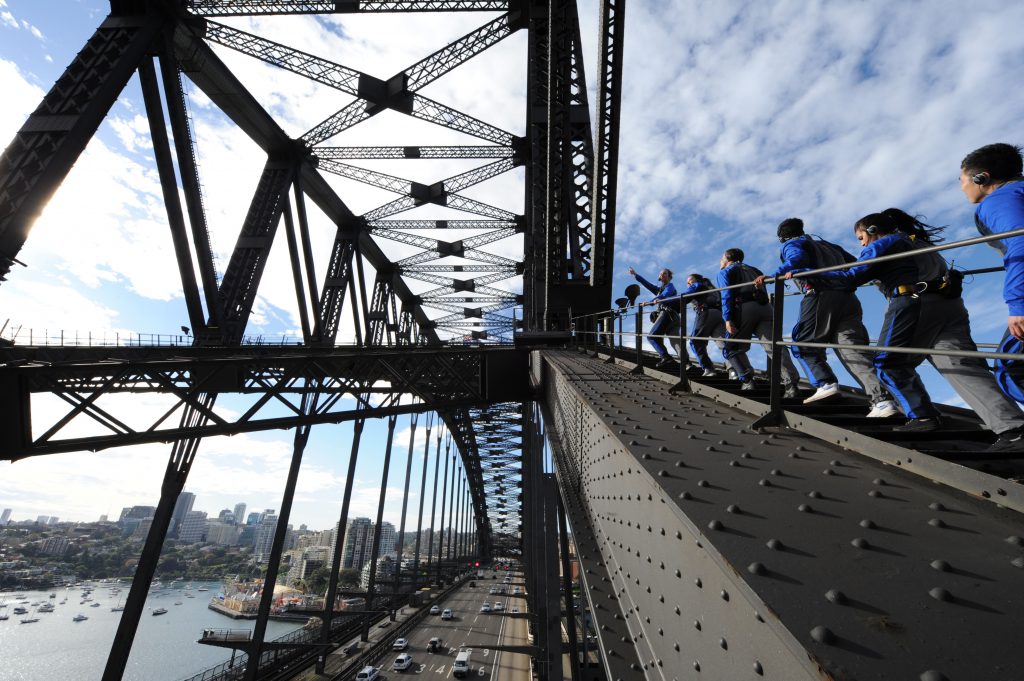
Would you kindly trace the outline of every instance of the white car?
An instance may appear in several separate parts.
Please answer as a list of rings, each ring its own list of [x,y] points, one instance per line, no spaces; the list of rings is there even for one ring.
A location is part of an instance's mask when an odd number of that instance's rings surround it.
[[[513,595],[517,595],[521,594],[521,588],[517,586],[513,588]]]
[[[504,605],[500,602],[495,602],[493,605],[493,610],[496,611],[503,611],[504,609]]]
[[[489,590],[489,594],[494,595],[492,594],[496,594],[497,591],[495,587],[491,586]]]
[[[429,613],[432,615],[436,615],[440,614],[441,610],[440,609],[437,605],[433,605],[430,609]]]
[[[356,681],[376,681],[379,676],[379,669],[372,666],[366,666],[355,677]]]
[[[450,609],[445,609],[441,615],[441,620],[452,620],[454,615],[453,611]]]
[[[405,651],[408,647],[408,643],[407,639],[403,638],[399,638],[394,641],[393,646],[393,650]]]
[[[392,668],[393,671],[404,671],[410,669],[413,663],[412,655],[406,654],[402,654],[397,657],[393,663]]]
[[[481,614],[482,613],[490,613],[491,611],[491,606],[488,602],[484,602],[480,609]]]

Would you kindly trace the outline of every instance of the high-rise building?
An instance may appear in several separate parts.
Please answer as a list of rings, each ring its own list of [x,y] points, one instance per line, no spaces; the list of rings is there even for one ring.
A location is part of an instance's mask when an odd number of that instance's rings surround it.
[[[369,562],[372,550],[373,532],[373,525],[369,518],[362,517],[350,520],[347,526],[343,548],[341,566],[344,568],[361,569],[363,565]],[[336,539],[330,546],[334,547]]]
[[[122,509],[118,522],[122,522],[129,519],[141,519],[153,517],[156,509],[154,506],[131,506]]]
[[[255,526],[259,524],[261,514],[258,512],[250,512],[245,523],[250,526]]]
[[[5,508],[0,515],[0,526],[5,526],[9,524],[12,512],[12,508]]]
[[[67,551],[70,543],[67,537],[58,536],[56,537],[50,537],[44,540],[41,545],[41,552],[47,555],[62,557]]]
[[[262,514],[262,520],[256,528],[256,534],[254,546],[254,558],[257,564],[267,563],[271,552],[278,519],[272,510]]]
[[[154,518],[150,517],[149,518],[137,519],[132,519],[133,522],[137,522],[137,524],[131,535],[132,540],[145,540],[148,534]]]
[[[199,543],[205,541],[207,528],[207,513],[200,511],[189,511],[182,519],[178,534],[179,541],[186,543]]]
[[[380,528],[380,537],[378,553],[378,557],[390,555],[395,553],[397,544],[397,533],[394,525],[388,522],[382,522]]]
[[[218,516],[218,520],[223,523],[230,524],[234,524],[234,515],[232,509],[224,509],[219,512]]]
[[[109,522],[108,519],[108,515],[106,514],[101,514],[98,521],[100,523],[105,523]]]
[[[49,520],[49,516],[45,515],[39,515],[38,517],[37,515],[36,523],[40,525],[45,525],[47,524]]]
[[[236,524],[242,524],[245,517],[246,506],[247,507],[245,503],[237,503],[234,507],[233,514]]]
[[[176,502],[172,515],[171,524],[169,530],[169,536],[174,537],[178,537],[182,523],[186,515],[191,512],[196,498],[195,494],[188,492],[181,492]]]
[[[209,521],[207,525],[207,530],[206,541],[211,544],[230,546],[238,545],[242,531],[242,527],[217,521]]]
[[[55,516],[50,516],[48,519],[47,524],[50,525],[57,525],[59,521],[59,517]]]

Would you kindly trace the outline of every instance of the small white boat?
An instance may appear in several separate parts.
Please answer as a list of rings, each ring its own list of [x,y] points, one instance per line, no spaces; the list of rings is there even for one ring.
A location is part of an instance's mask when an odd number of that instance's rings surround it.
[[[21,624],[25,624],[38,622],[40,620],[37,618],[27,618],[19,620]]]
[[[205,587],[201,587],[197,589],[197,591],[202,592],[210,591],[209,590],[209,589]]]
[[[88,617],[82,614],[77,614],[73,619],[74,622],[79,622],[84,621],[88,619]]]
[[[5,621],[9,619],[9,615],[5,614],[0,614],[0,621]]]
[[[153,609],[152,615],[154,616],[163,615],[167,613],[168,611],[164,608],[158,608],[154,610]]]
[[[95,608],[100,607],[101,604],[99,603],[94,602],[89,606]]]
[[[177,606],[183,605],[182,604],[182,602],[180,601],[178,601],[173,604]]]

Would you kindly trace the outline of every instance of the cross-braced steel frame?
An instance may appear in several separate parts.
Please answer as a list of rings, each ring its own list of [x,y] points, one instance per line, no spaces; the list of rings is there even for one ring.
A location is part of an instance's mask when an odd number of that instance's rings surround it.
[[[523,542],[540,541],[552,520],[532,525],[523,516],[524,497],[552,498],[535,459],[524,474],[523,440],[530,399],[523,355],[509,348],[490,351],[465,344],[509,344],[513,333],[564,332],[571,314],[607,307],[611,277],[623,0],[602,0],[596,117],[589,110],[578,14],[575,0],[111,0],[111,11],[0,156],[0,282],[10,276],[32,226],[130,81],[136,77],[149,122],[171,239],[194,343],[194,348],[0,348],[3,424],[0,457],[5,459],[163,441],[174,442],[154,519],[103,679],[120,679],[174,507],[204,436],[293,427],[295,443],[267,580],[274,582],[296,479],[312,425],[354,421],[350,481],[365,419],[388,418],[391,432],[398,415],[436,411],[459,454],[438,484],[442,425],[436,427],[435,488],[442,487],[440,532],[448,518],[470,519],[476,540],[428,546],[428,571],[460,557],[524,556]],[[392,75],[372,75],[254,32],[238,20],[259,15],[342,15],[379,12],[481,12],[482,25]],[[214,255],[187,98],[199,91],[266,154],[231,256],[222,267]],[[424,88],[508,37],[527,33],[525,122],[519,135],[423,94]],[[227,48],[353,98],[347,104],[296,138],[290,137],[221,57]],[[302,335],[300,347],[269,350],[241,345],[273,246],[282,223]],[[339,145],[335,139],[385,110],[453,130],[472,144]],[[359,165],[367,160],[415,163],[423,159],[477,159],[477,167],[426,184]],[[523,214],[473,198],[465,191],[518,168],[525,173]],[[144,428],[132,427],[104,399],[122,393],[155,392],[168,397],[168,408]],[[356,215],[327,176],[335,176],[393,194],[393,199]],[[315,272],[309,206],[315,206],[334,226],[333,242],[324,272]],[[58,397],[68,409],[51,424],[33,423],[33,398],[44,394]],[[251,409],[228,420],[213,408],[222,393],[257,395]],[[248,654],[247,678],[257,678],[270,597],[266,597]],[[322,646],[330,642],[336,580],[332,578],[325,607]],[[63,438],[65,428],[83,419],[100,428],[98,436]],[[510,239],[523,239],[521,258],[487,249]],[[343,501],[335,554],[339,555],[348,513],[349,488]],[[351,348],[338,349],[342,326],[351,327]],[[536,626],[548,616],[539,600],[532,615]],[[388,244],[408,254],[392,259]],[[402,214],[421,207],[414,220]]]

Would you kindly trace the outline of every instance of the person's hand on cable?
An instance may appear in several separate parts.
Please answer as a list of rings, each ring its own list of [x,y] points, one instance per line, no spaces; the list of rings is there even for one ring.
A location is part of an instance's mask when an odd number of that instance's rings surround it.
[[[1020,340],[1024,340],[1024,316],[1008,316],[1008,330],[1011,335]]]

